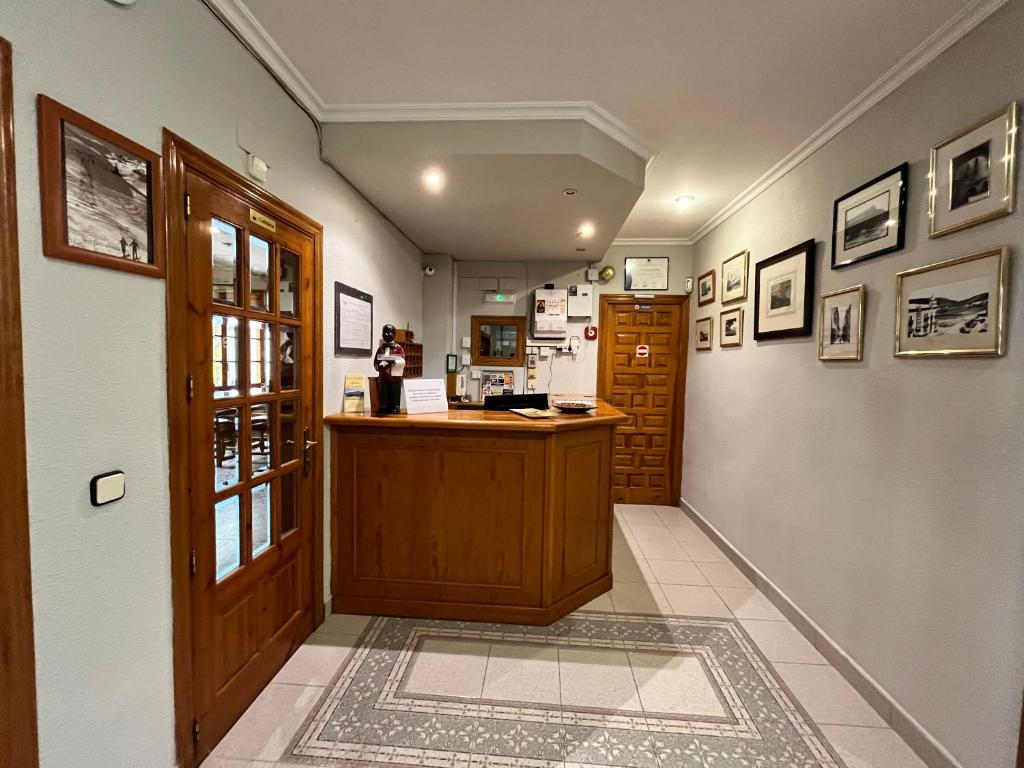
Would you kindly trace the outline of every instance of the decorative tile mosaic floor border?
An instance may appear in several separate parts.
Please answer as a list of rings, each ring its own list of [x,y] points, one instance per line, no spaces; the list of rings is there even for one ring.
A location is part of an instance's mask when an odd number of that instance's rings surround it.
[[[375,618],[282,758],[287,762],[335,768],[381,768],[410,765],[443,768],[552,768],[565,765],[607,768],[727,768],[738,767],[846,768],[737,621],[732,619],[579,612],[546,628],[420,619]],[[569,649],[610,649],[696,658],[719,701],[724,716],[587,707],[430,694],[407,690],[409,671],[428,639],[473,641],[507,645],[532,645]]]

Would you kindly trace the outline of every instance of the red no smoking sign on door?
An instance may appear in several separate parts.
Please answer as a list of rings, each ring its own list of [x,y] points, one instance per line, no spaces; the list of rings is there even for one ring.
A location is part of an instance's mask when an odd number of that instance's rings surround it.
[[[648,357],[649,353],[649,349],[648,345],[636,345],[635,356],[638,358],[644,358]]]

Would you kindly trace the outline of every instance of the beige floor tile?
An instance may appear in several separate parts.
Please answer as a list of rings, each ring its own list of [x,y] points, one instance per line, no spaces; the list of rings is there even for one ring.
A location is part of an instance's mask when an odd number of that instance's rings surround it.
[[[424,640],[419,652],[415,654],[406,673],[404,690],[423,694],[475,698],[481,695],[488,658],[490,644],[486,641],[429,638]]]
[[[305,644],[298,649],[274,678],[274,682],[303,685],[326,686],[330,684],[336,674],[349,657],[358,642],[358,636],[348,636],[316,635],[309,638]]]
[[[644,574],[636,557],[628,555],[613,556],[612,563],[612,573],[616,583],[641,583],[645,581]]]
[[[688,524],[674,524],[667,526],[669,531],[676,540],[684,544],[691,543],[704,544],[710,546],[714,546],[710,538],[694,524],[691,522]]]
[[[754,588],[732,587],[715,587],[719,595],[737,618],[742,619],[786,621],[785,616],[760,592]]]
[[[820,724],[886,727],[885,722],[832,666],[801,664],[775,663],[775,668],[814,721]]]
[[[713,588],[705,586],[692,586],[663,584],[661,587],[671,607],[671,612],[676,615],[724,618],[732,618],[732,614]]]
[[[661,614],[672,613],[671,607],[660,586],[652,583],[616,583],[610,594],[614,609],[617,613],[638,613]]]
[[[583,606],[582,606],[580,610],[596,611],[605,611],[610,612],[614,611],[610,595],[611,594],[607,593],[599,596]]]
[[[673,584],[707,586],[709,583],[697,565],[689,561],[649,560],[648,563],[656,579],[658,584]]]
[[[631,528],[638,525],[659,525],[663,523],[660,518],[655,512],[645,505],[627,505],[626,509],[617,508],[616,512],[617,516],[627,524]]]
[[[701,563],[697,565],[707,578],[709,583],[715,586],[753,588],[753,585],[739,569],[732,562],[722,563]]]
[[[217,757],[212,755],[202,762],[200,768],[272,768],[280,764],[276,762],[262,761],[221,757]]]
[[[271,683],[259,696],[215,749],[211,757],[274,761],[281,756],[304,719],[318,702],[325,689],[319,687]]]
[[[637,525],[631,527],[632,536],[637,542],[660,541],[672,538],[667,527],[659,524],[660,525]]]
[[[742,625],[768,660],[775,663],[829,664],[817,650],[789,621],[741,620]]]
[[[727,557],[723,554],[719,548],[709,541],[694,541],[688,542],[684,541],[682,545],[691,559],[696,562],[711,562],[720,563],[729,562]]]
[[[495,643],[491,645],[486,670],[482,695],[484,699],[507,701],[529,702],[543,704],[558,704],[560,700],[558,677],[558,650],[556,646]]]
[[[926,768],[926,764],[917,756],[895,731],[888,728],[872,728],[830,725],[823,725],[822,731],[849,768]]]
[[[626,651],[603,649],[583,649],[559,647],[559,673],[562,707],[592,707],[643,711],[639,695]]]
[[[342,635],[360,635],[374,617],[368,616],[345,614],[327,614],[324,622],[316,631],[323,634]]]
[[[666,525],[671,525],[683,522],[692,522],[688,515],[678,507],[668,506],[652,506],[652,509]]]
[[[667,713],[671,714],[722,717],[727,715],[718,697],[715,686],[708,677],[699,659],[693,655],[629,651],[628,655],[643,708],[648,713]]]
[[[666,529],[666,536],[662,539],[640,542],[639,546],[644,557],[648,559],[684,561],[689,561],[690,557],[680,544],[669,535]]]

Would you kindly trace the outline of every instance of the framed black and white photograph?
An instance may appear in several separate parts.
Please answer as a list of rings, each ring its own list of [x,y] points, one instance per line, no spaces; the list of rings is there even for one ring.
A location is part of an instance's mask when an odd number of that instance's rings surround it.
[[[715,281],[716,273],[714,268],[700,275],[697,282],[698,298],[698,305],[701,306],[708,304],[714,303],[715,299],[716,287]]]
[[[38,98],[40,177],[43,227],[43,248],[46,255],[160,278],[164,276],[164,253],[159,155],[94,121],[40,94]]]
[[[865,286],[859,285],[830,292],[822,295],[819,322],[819,360],[828,361],[860,361],[863,356],[863,342]]]
[[[742,346],[743,332],[743,309],[739,307],[720,312],[720,347],[725,348]]]
[[[1007,246],[1002,246],[977,253],[898,273],[896,288],[896,302],[895,356],[900,357],[927,356],[1002,356],[1005,347],[1009,259]]]
[[[810,335],[812,330],[813,296],[815,265],[815,241],[811,239],[756,264],[754,338],[758,341],[789,337]]]
[[[839,198],[834,202],[832,241],[832,269],[841,267],[904,248],[907,190],[909,163],[904,163]]]
[[[707,317],[696,320],[696,328],[695,349],[699,351],[704,351],[711,350],[713,345],[713,318]]]
[[[723,305],[747,299],[747,293],[749,262],[749,251],[745,250],[724,261],[722,265],[721,296],[721,302]]]
[[[1015,207],[1015,173],[1014,166],[1017,114],[1017,105],[1014,101],[933,147],[930,156],[929,237],[938,237],[1012,213]]]
[[[629,291],[650,291],[669,290],[669,257],[627,257],[625,261],[624,280],[624,290]]]

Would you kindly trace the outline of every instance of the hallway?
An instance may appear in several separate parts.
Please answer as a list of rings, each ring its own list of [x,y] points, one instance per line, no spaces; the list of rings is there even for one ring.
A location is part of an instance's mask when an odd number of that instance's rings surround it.
[[[203,768],[261,768],[273,765],[350,766],[352,758],[385,765],[541,767],[567,765],[734,768],[753,765],[824,765],[854,768],[918,768],[924,765],[892,729],[694,523],[678,508],[618,505],[614,545],[615,589],[549,628],[331,615],[298,651],[208,759]],[[668,652],[651,638],[665,639],[659,629],[678,622],[659,617],[701,617],[718,628],[731,626],[740,640],[749,638],[767,663],[765,691],[778,682],[777,696],[797,703],[790,743],[763,743],[756,729],[752,739],[708,735],[743,723],[743,700],[755,682],[721,678],[718,663],[731,655],[725,646],[699,664],[692,650]],[[355,670],[375,631],[386,630],[389,622],[420,626],[441,637],[424,637],[407,651],[409,666],[391,692],[360,714],[358,697],[336,695],[348,676],[360,680]],[[617,626],[603,643],[593,626],[620,620],[633,626]],[[825,746],[819,760],[800,759],[815,743]],[[385,711],[376,728],[370,721],[369,710]],[[761,715],[748,707],[755,724]]]

